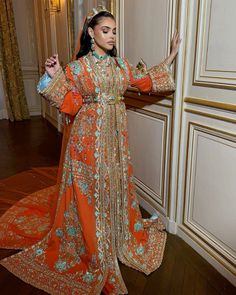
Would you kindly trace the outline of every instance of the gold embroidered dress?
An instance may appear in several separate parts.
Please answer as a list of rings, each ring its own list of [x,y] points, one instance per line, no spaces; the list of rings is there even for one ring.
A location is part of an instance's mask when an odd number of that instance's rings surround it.
[[[6,212],[0,219],[0,248],[22,249],[22,251],[2,260],[1,264],[24,281],[51,294],[100,294],[103,290],[105,294],[128,294],[119,269],[118,259],[123,263],[148,275],[161,265],[166,238],[160,219],[142,219],[136,195],[128,143],[127,124],[127,116],[123,96],[129,85],[134,86],[145,92],[162,92],[174,90],[174,83],[169,68],[163,63],[148,70],[150,71],[133,69],[125,59],[110,57],[101,60],[91,53],[67,65],[64,71],[61,67],[44,88],[40,85],[45,77],[39,82],[39,92],[61,111],[73,117],[74,119],[65,154],[59,190],[56,185],[37,192],[21,200]]]

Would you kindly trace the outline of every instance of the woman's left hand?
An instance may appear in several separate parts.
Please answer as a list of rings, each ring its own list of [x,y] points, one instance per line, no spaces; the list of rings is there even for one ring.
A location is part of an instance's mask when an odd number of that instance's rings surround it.
[[[171,41],[171,53],[170,53],[173,57],[177,57],[176,56],[178,52],[181,41],[179,34],[179,32],[177,31],[175,31],[173,37]]]
[[[171,41],[171,50],[170,54],[166,59],[165,61],[164,61],[166,65],[170,66],[176,57],[178,53],[179,48],[181,41],[178,31],[175,31],[173,37]]]

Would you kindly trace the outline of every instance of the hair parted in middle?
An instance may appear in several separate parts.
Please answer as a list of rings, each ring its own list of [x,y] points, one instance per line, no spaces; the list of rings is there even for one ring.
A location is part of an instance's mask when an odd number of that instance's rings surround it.
[[[91,27],[93,30],[97,24],[98,25],[102,18],[106,17],[115,20],[114,16],[109,12],[107,11],[102,11],[97,14],[90,20],[86,19],[83,26],[82,34],[80,40],[80,49],[78,53],[76,55],[76,59],[78,59],[83,56],[87,55],[91,49],[91,38],[88,32],[88,28]],[[108,51],[108,55],[116,57],[117,55],[117,50],[115,46],[114,46],[112,50]]]

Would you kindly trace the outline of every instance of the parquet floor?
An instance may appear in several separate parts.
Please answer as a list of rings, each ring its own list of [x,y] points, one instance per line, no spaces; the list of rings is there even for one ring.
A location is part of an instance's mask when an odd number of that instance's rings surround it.
[[[180,238],[174,235],[168,234],[168,238],[162,266],[156,271],[148,276],[120,264],[122,274],[130,295],[167,295],[171,294],[176,295],[231,295],[236,294],[236,289],[207,262]],[[10,123],[5,120],[0,120],[0,179],[2,179],[2,183],[7,184],[9,180],[4,178],[18,174],[23,177],[27,174],[32,179],[29,194],[33,184],[36,190],[45,185],[42,171],[36,167],[50,167],[58,165],[60,151],[61,135],[46,121],[40,117],[34,117],[30,121]],[[40,295],[46,293],[31,286],[26,284],[17,278],[2,267],[0,267],[0,295]],[[16,199],[0,195],[0,215],[17,200]],[[0,258],[8,256],[16,251],[0,249]],[[8,188],[12,192],[17,187],[18,192],[20,190],[19,185],[25,185],[16,183],[16,187]],[[142,210],[143,215],[148,214]]]

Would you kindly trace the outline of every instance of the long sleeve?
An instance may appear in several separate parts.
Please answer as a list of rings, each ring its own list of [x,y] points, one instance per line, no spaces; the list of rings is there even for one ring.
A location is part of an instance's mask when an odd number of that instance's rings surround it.
[[[125,60],[128,72],[129,84],[130,86],[138,88],[140,91],[145,92],[164,93],[175,92],[175,83],[170,69],[164,62],[151,68],[148,70],[144,62],[141,60],[135,69],[127,60]]]
[[[160,64],[155,66],[148,70],[148,75],[150,76],[152,83],[152,92],[162,93],[163,92],[174,92],[176,88],[175,85],[175,84],[170,68],[163,62]]]
[[[73,63],[66,66],[65,72],[62,68],[58,69],[53,78],[52,78],[45,73],[40,80],[37,87],[38,91],[45,99],[49,101],[51,105],[56,107],[62,112],[74,116],[79,110],[82,104],[82,97],[79,92],[75,84],[76,79],[78,79],[80,70],[78,64],[76,68]]]

